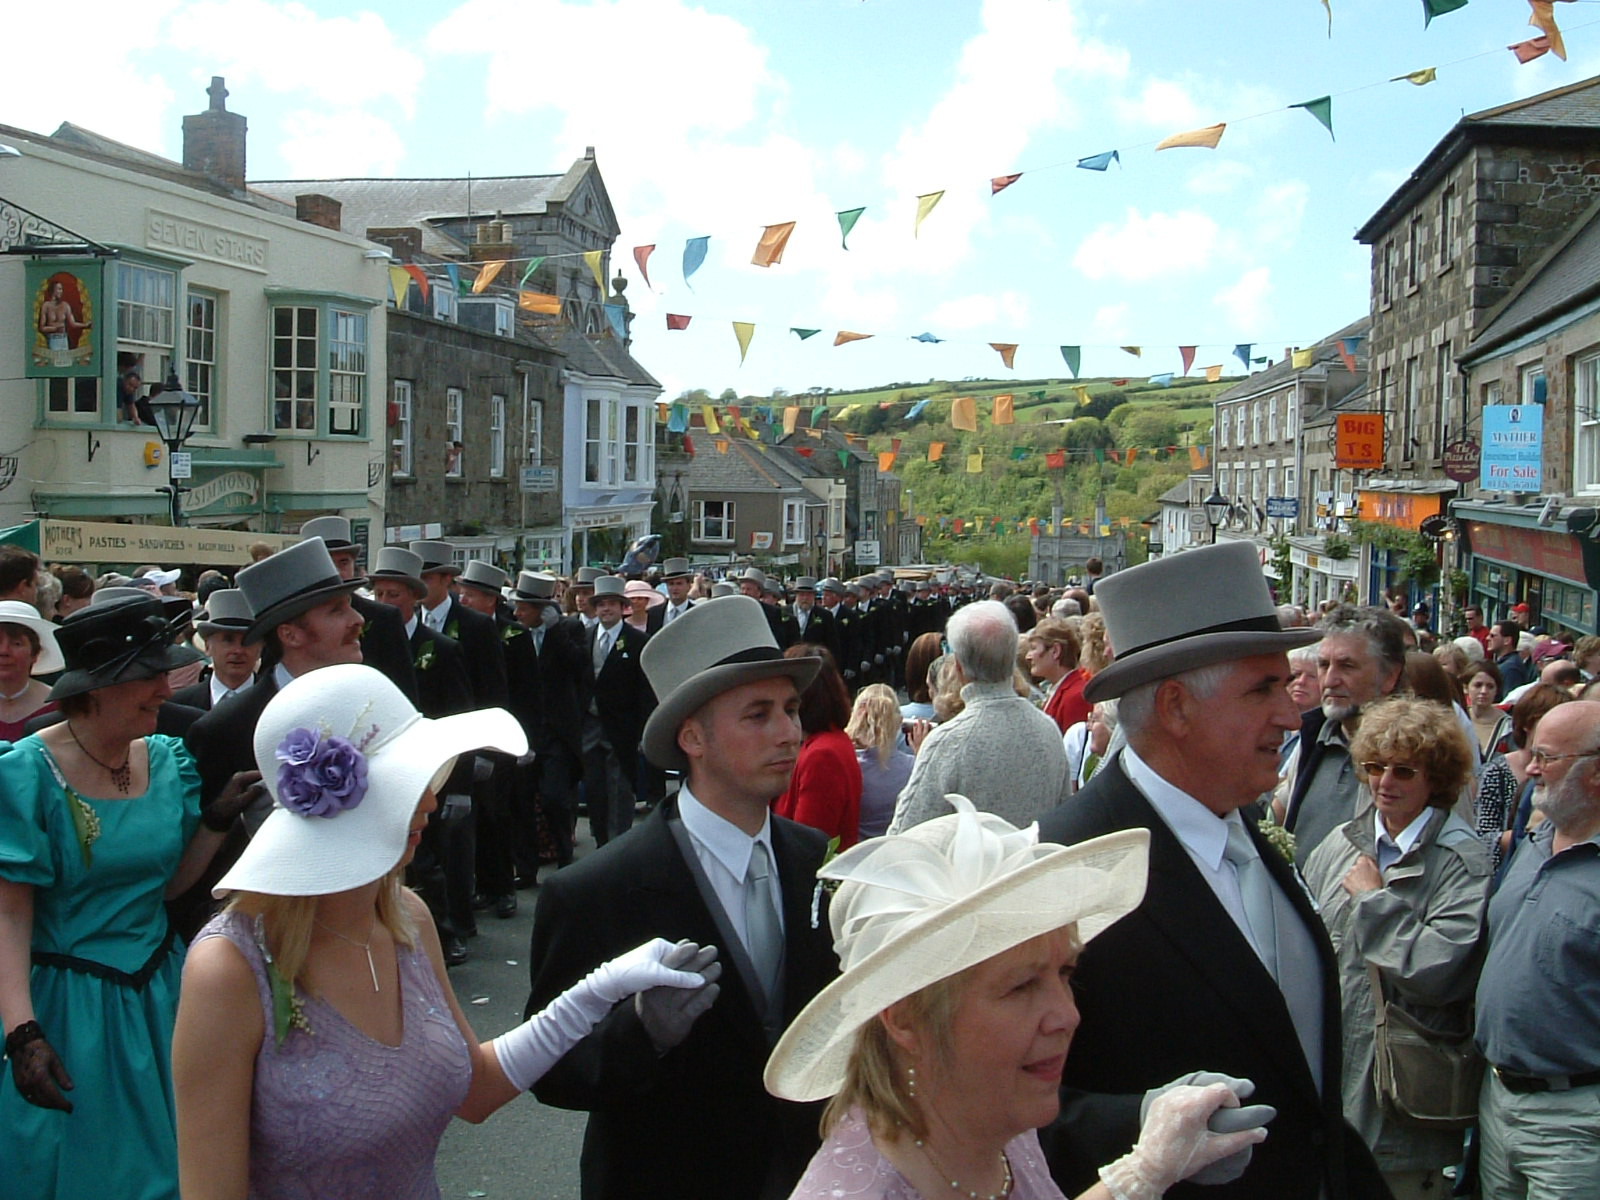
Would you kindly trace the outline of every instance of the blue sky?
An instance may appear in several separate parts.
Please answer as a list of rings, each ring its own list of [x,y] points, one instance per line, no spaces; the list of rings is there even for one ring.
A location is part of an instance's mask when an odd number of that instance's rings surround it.
[[[622,226],[613,263],[629,276],[637,356],[673,394],[691,385],[749,393],[1007,374],[988,342],[1017,342],[1016,377],[1063,374],[1058,345],[1082,344],[1084,373],[1143,376],[1180,368],[1177,345],[1200,344],[1195,366],[1228,361],[1237,341],[1274,355],[1332,332],[1367,309],[1368,257],[1350,236],[1461,115],[1600,73],[1600,4],[1557,3],[1571,56],[1519,66],[1504,46],[1531,36],[1526,0],[1478,0],[1423,27],[1421,0],[1333,0],[1332,38],[1320,0],[499,0],[373,6],[317,0],[80,0],[72,23],[96,33],[93,66],[66,76],[56,55],[11,62],[2,122],[47,132],[66,119],[177,158],[181,115],[202,108],[210,75],[226,75],[232,108],[249,116],[251,177],[559,173],[593,144]],[[763,224],[798,221],[783,264],[764,270],[748,262]],[[10,18],[18,45],[40,45],[59,32],[59,13],[33,4]],[[1219,149],[1152,151],[1169,133],[1228,120]],[[687,288],[678,269],[685,238],[711,235],[710,256]],[[1306,113],[1274,109],[1332,93],[1336,142]],[[1124,160],[1102,175],[1059,164],[1114,148]],[[946,196],[913,239],[916,195],[942,189]],[[834,211],[864,205],[868,209],[842,251]],[[636,275],[630,248],[653,241],[652,292]],[[740,366],[731,321],[756,323],[747,361]],[[1421,88],[1385,79],[1433,65],[1439,81]],[[1018,170],[1024,178],[991,198],[988,178]],[[692,315],[687,332],[665,332],[666,312]],[[840,328],[876,335],[835,349]],[[908,340],[925,329],[948,340],[936,346]],[[791,325],[824,331],[802,344]],[[1144,345],[1138,360],[1116,347]]]

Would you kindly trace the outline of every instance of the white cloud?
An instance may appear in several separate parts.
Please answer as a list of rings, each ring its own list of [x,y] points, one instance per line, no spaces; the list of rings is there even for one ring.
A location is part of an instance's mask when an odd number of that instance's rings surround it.
[[[1212,300],[1238,328],[1248,330],[1261,328],[1267,311],[1266,303],[1271,290],[1270,268],[1258,267],[1249,270],[1233,284],[1216,293]]]
[[[1210,196],[1231,194],[1255,176],[1251,166],[1236,160],[1221,159],[1214,162],[1205,164],[1194,171],[1184,183],[1185,189],[1195,195]]]
[[[1301,230],[1310,192],[1309,186],[1301,180],[1287,180],[1271,185],[1261,194],[1253,205],[1246,238],[1254,247],[1293,244]]]
[[[297,110],[285,114],[282,123],[284,138],[279,149],[291,177],[305,179],[357,176],[384,176],[396,174],[406,151],[405,141],[389,122],[371,113],[353,110],[337,112]]]
[[[1114,98],[1113,107],[1120,120],[1141,125],[1161,127],[1171,126],[1173,131],[1211,122],[1217,118],[1202,121],[1202,111],[1186,87],[1174,81],[1157,79],[1146,82],[1134,96]]]
[[[1027,299],[1013,290],[998,294],[973,294],[945,301],[930,313],[928,319],[932,332],[941,333],[946,330],[987,330],[1000,336],[1026,321]]]
[[[1131,305],[1125,302],[1121,302],[1099,307],[1094,313],[1090,323],[1091,340],[1107,344],[1123,344],[1130,335],[1132,311]]]
[[[1130,208],[1122,225],[1102,224],[1083,240],[1073,258],[1074,265],[1091,280],[1111,278],[1139,281],[1207,266],[1217,246],[1219,231],[1216,221],[1202,213],[1190,211],[1144,215],[1137,208]]]

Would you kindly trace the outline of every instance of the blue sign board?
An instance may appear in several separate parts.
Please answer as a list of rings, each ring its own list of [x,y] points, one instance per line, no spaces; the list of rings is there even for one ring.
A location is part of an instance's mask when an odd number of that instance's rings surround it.
[[[1482,452],[1479,487],[1487,491],[1518,493],[1539,493],[1542,489],[1542,432],[1544,407],[1536,405],[1490,405],[1482,409],[1484,442]]]
[[[1298,519],[1300,503],[1296,497],[1279,497],[1269,496],[1266,500],[1266,515],[1270,518],[1277,518]]]

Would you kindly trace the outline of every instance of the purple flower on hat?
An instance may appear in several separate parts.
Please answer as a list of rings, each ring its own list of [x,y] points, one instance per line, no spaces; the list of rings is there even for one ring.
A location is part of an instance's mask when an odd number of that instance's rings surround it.
[[[280,762],[277,778],[280,804],[291,812],[308,817],[332,817],[359,804],[366,794],[368,783],[368,763],[360,748],[346,738],[324,735],[314,730],[299,727],[286,735],[274,754]]]

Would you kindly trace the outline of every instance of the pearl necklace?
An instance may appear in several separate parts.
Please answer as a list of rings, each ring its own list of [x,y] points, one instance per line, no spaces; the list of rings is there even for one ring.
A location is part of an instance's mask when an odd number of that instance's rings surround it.
[[[963,1193],[971,1200],[1003,1200],[1010,1195],[1013,1184],[1013,1176],[1009,1161],[1003,1150],[1000,1154],[1000,1160],[1003,1171],[1003,1181],[999,1191],[983,1194],[974,1189],[967,1189],[937,1162],[931,1151],[921,1138],[913,1139],[915,1145],[925,1156],[938,1174],[948,1179],[949,1186],[955,1193]]]
[[[314,923],[328,933],[344,941],[361,949],[365,952],[375,993],[380,991],[378,977],[370,947],[371,941],[376,928],[377,918],[375,914],[365,942],[355,940],[326,925],[318,919],[314,918]]]

